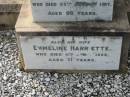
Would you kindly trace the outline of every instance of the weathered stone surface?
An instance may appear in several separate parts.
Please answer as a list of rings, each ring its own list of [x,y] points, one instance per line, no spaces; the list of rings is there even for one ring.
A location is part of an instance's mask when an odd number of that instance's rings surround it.
[[[24,0],[1,0],[0,3],[0,12],[19,12],[22,4],[23,4]]]
[[[14,28],[17,18],[19,13],[13,13],[15,12],[11,13],[1,12],[0,15],[0,29],[2,30],[3,29],[10,28]]]
[[[70,32],[74,31],[77,32],[82,32],[89,31],[89,32],[93,30],[96,31],[98,31],[93,29],[94,28],[100,30],[102,33],[102,31],[107,32],[115,32],[113,33],[121,31],[122,33],[125,29],[126,30],[130,29],[129,26],[128,18],[126,12],[126,8],[123,1],[121,0],[116,0],[114,15],[113,20],[112,22],[89,22],[91,21],[87,22],[54,22],[42,23],[38,23],[33,21],[32,12],[30,4],[30,0],[26,0],[26,2],[23,6],[21,10],[21,12],[19,16],[19,18],[17,22],[16,27],[17,32],[31,32],[29,31],[35,32],[39,31],[40,32],[49,32],[47,31],[56,32],[64,32],[66,30]],[[99,30],[98,32],[100,33]]]
[[[20,11],[22,5],[24,1],[25,0],[0,0],[0,29],[10,28],[14,28],[18,15]]]
[[[112,53],[111,51],[111,57],[112,59],[111,62],[109,61],[102,63],[106,65],[111,63],[114,62],[114,65],[111,65],[116,67],[114,70],[121,70],[123,71],[127,70],[127,60],[128,54],[127,56],[128,50],[130,32],[130,28],[129,26],[128,19],[125,6],[123,1],[121,0],[116,0],[115,12],[114,14],[113,21],[111,22],[90,22],[92,21],[86,22],[57,22],[39,23],[33,22],[30,3],[30,0],[28,0],[26,4],[24,5],[23,6],[19,16],[19,18],[16,25],[16,33],[18,40],[19,46],[21,53],[22,65],[25,70],[49,70],[53,71],[57,70],[63,70],[63,68],[66,72],[66,69],[72,71],[72,69],[75,70],[85,69],[85,61],[83,65],[81,61],[78,66],[77,64],[79,63],[75,62],[70,62],[68,65],[68,62],[48,62],[48,55],[45,57],[38,56],[38,58],[34,58],[33,54],[37,53],[36,51],[32,51],[33,46],[35,45],[53,45],[49,42],[52,40],[61,41],[61,40],[65,42],[70,40],[74,40],[76,36],[77,37],[81,37],[83,39],[86,35],[86,37],[90,38],[90,36],[94,37],[91,39],[95,39],[96,36],[101,37],[105,37],[109,38],[111,37],[115,37],[116,42],[112,41],[115,39],[111,38],[109,42],[105,42],[100,44],[100,38],[94,43],[98,42],[95,44],[91,45],[91,46],[99,44],[98,46],[102,46],[105,45],[110,46],[114,45],[113,47],[118,46],[113,44],[118,44],[119,47],[116,48],[119,50],[112,50],[113,48],[111,47]],[[92,68],[87,68],[87,66],[86,65],[86,70],[91,70],[96,68],[98,70],[105,70],[106,68],[105,67],[101,68],[100,67],[99,65],[95,65],[97,68],[96,67]],[[31,66],[28,65],[29,62],[26,62],[31,58],[32,58],[30,62],[34,59],[39,59],[38,61]],[[99,58],[101,62],[105,61],[103,56],[102,58],[97,56],[97,60]],[[71,56],[69,57],[75,59],[79,56],[73,55],[75,56]],[[72,53],[76,54],[80,54],[82,52],[78,51]],[[107,69],[109,70],[113,70],[111,66],[107,66],[108,67]],[[63,59],[67,57],[65,56],[58,56],[58,57]],[[112,57],[113,56],[114,56],[119,59],[118,61]],[[88,56],[93,56],[93,51],[91,55],[89,52]],[[46,51],[46,53],[53,53],[53,51],[49,52],[50,51]],[[71,37],[72,39],[65,38],[63,37]],[[82,44],[78,44],[79,47],[84,45]],[[71,64],[73,68],[68,68]],[[57,44],[53,44],[54,47],[55,46],[59,44]],[[59,37],[63,39],[58,40]],[[123,42],[121,39],[118,38],[123,38]],[[79,58],[83,59],[80,55]],[[91,65],[91,66],[95,66],[92,63]],[[54,36],[58,36],[55,39]],[[75,39],[78,41],[81,39]],[[66,53],[66,51],[65,51],[61,53]],[[121,53],[121,57],[120,59],[120,55],[119,53]],[[39,37],[41,36],[41,40],[39,40],[40,38]],[[47,42],[44,43],[45,39]],[[63,47],[64,44],[61,43]],[[86,44],[84,44],[88,46],[90,45]],[[41,53],[41,51],[37,51],[40,53]],[[52,56],[56,58],[57,58],[56,56]],[[28,46],[27,42],[28,43],[30,44]],[[76,46],[77,44],[78,43],[74,44]],[[122,49],[121,50],[121,45],[122,45]],[[29,51],[31,51],[31,52],[32,53],[28,52]],[[96,63],[98,62],[93,61]],[[82,66],[80,66],[81,63]],[[66,67],[63,66],[67,65],[66,66]],[[35,43],[37,44],[33,44],[34,43]],[[23,47],[25,46],[26,48]],[[44,52],[43,50],[42,53]],[[115,66],[116,63],[117,65]]]
[[[121,53],[122,41],[122,37],[115,37],[95,36],[77,36],[73,35],[75,36],[36,36],[29,38],[29,36],[21,36],[20,38],[21,46],[25,64],[26,64],[25,68],[28,69],[37,69],[56,70],[119,70],[120,59]],[[48,81],[48,77],[46,80]]]
[[[32,10],[33,16],[33,20],[37,22],[53,21],[57,22],[55,21],[84,21],[99,20],[108,21],[112,21],[113,14],[113,10],[114,0],[61,0],[31,0]]]

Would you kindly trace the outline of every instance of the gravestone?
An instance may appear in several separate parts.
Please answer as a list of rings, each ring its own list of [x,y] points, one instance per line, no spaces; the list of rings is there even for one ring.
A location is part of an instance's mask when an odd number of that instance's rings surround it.
[[[121,0],[115,0],[116,3],[114,7],[114,11],[113,20],[110,22],[94,21],[90,21],[84,22],[86,21],[78,22],[80,21],[68,22],[34,22],[34,19],[32,13],[31,4],[32,4],[30,0],[27,0],[25,4],[22,7],[16,26],[16,33],[18,44],[20,51],[20,56],[22,64],[20,65],[27,71],[39,70],[50,71],[71,71],[69,72],[78,71],[127,71],[128,67],[127,65],[128,52],[130,36],[130,28],[127,15],[126,8],[123,1]],[[99,0],[97,1],[101,1],[103,0]],[[43,14],[38,14],[41,15]]]
[[[32,10],[33,16],[33,20],[37,22],[41,22],[56,21],[54,22],[61,21],[69,21],[67,22],[74,21],[82,21],[99,20],[108,21],[112,21],[113,11],[114,0],[31,0]]]

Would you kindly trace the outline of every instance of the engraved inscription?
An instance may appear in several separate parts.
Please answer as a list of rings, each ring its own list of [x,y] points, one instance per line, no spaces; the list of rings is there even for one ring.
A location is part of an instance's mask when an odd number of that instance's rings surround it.
[[[113,4],[114,0],[32,0],[32,9],[34,20],[35,21],[67,21],[79,21],[96,20],[104,20],[108,21],[112,20],[113,8]]]
[[[88,36],[84,37],[80,36],[52,36],[36,36],[32,38],[27,37],[25,36],[21,36],[20,38],[23,55],[25,60],[25,64],[26,64],[28,69],[65,69],[91,70],[118,70],[119,68],[121,51],[122,41],[122,37],[116,37],[96,36]]]

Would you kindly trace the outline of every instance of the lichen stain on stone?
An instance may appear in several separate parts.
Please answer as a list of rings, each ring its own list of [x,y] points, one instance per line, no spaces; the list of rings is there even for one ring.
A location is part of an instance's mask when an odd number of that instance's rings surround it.
[[[103,43],[106,39],[107,38],[102,38]]]
[[[47,39],[46,36],[44,36],[40,38],[42,39],[40,40],[45,41]]]

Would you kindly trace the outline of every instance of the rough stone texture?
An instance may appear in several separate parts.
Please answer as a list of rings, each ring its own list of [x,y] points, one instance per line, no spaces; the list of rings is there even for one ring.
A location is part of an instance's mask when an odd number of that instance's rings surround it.
[[[14,26],[16,22],[18,15],[18,13],[1,13],[0,16],[0,29],[7,29],[14,28]]]
[[[14,28],[14,26],[16,22],[19,12],[21,8],[21,6],[24,1],[25,0],[0,0],[0,28],[4,29],[7,28],[5,29],[10,28]]]
[[[0,12],[19,12],[21,7],[21,4],[25,3],[24,2],[24,0],[0,0]]]
[[[3,97],[130,97],[130,68],[128,72],[129,73],[123,74],[114,73],[110,74],[104,74],[96,73],[92,74],[86,73],[75,73],[69,74],[55,73],[35,72],[28,72],[20,71],[19,66],[20,62],[19,61],[18,54],[18,50],[14,33],[14,31],[1,31],[0,34],[0,84],[0,96]]]
[[[130,0],[125,0],[125,3],[127,7],[128,12],[130,12]]]

